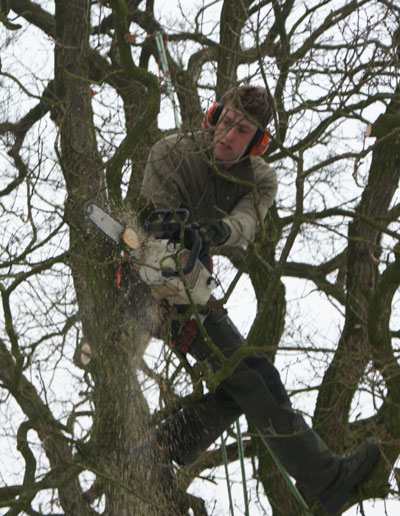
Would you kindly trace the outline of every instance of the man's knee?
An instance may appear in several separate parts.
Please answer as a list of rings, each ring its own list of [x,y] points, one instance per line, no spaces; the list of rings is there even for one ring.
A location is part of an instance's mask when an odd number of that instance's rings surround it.
[[[290,399],[280,377],[280,374],[274,364],[269,360],[265,354],[261,353],[248,356],[244,360],[247,366],[258,372],[262,377],[270,392],[275,399],[278,405],[291,405]]]

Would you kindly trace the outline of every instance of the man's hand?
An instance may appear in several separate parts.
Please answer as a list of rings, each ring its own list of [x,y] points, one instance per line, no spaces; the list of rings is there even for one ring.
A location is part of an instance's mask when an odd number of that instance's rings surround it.
[[[199,230],[202,240],[204,244],[214,246],[218,246],[224,244],[228,239],[231,233],[231,229],[222,219],[218,220],[212,219],[204,218],[192,224],[192,227]]]

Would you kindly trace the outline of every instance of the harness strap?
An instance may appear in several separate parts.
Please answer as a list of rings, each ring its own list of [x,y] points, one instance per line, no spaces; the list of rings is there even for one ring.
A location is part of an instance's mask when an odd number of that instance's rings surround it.
[[[183,353],[186,354],[189,350],[199,331],[198,322],[193,316],[186,324],[180,332],[178,332],[178,321],[176,320],[172,321],[171,330],[172,335],[171,342],[171,346]],[[211,311],[220,309],[223,305],[215,305],[212,309],[208,311],[204,318],[207,318]],[[214,296],[210,296],[210,301],[216,301]]]

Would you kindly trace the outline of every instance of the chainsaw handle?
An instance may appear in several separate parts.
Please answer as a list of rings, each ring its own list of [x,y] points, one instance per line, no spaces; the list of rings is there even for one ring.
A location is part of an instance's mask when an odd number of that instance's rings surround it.
[[[202,246],[202,240],[200,235],[199,230],[195,229],[190,226],[185,226],[185,231],[191,233],[192,237],[192,245],[187,263],[183,269],[183,274],[189,274],[194,269],[195,263],[199,256]]]
[[[159,209],[152,211],[145,221],[144,228],[147,232],[154,233],[156,238],[171,238],[180,231],[182,227],[189,219],[189,212],[185,209],[181,208],[176,210],[164,209]],[[189,256],[186,264],[182,271],[184,275],[190,274],[194,268],[202,247],[202,240],[198,229],[194,229],[191,225],[184,225],[184,232],[188,234],[191,242],[191,246]],[[168,269],[162,271],[163,277],[171,277],[178,276],[180,272]]]
[[[186,223],[189,217],[189,213],[187,209],[179,208],[175,210],[165,209],[156,209],[149,214],[144,223],[144,229],[150,233],[161,233],[155,237],[157,238],[165,238],[180,230],[182,224]]]
[[[202,247],[202,240],[199,231],[190,226],[185,226],[185,232],[191,233],[192,244],[187,262],[185,266],[182,270],[182,274],[186,275],[191,273],[195,265]],[[178,271],[168,270],[164,270],[161,274],[165,277],[171,277],[180,275]]]

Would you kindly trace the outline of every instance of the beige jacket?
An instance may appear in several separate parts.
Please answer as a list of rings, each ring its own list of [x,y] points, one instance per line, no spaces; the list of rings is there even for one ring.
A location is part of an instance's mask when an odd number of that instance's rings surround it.
[[[146,166],[142,189],[143,196],[152,202],[155,208],[187,208],[192,222],[202,218],[223,219],[231,229],[231,235],[224,246],[228,248],[242,246],[246,246],[248,242],[254,239],[259,217],[264,218],[268,209],[274,201],[277,190],[277,179],[275,171],[268,166],[262,158],[250,156],[237,163],[227,172],[219,171],[214,161],[209,137],[204,131],[189,135],[179,133],[170,135],[159,141],[151,149]]]

